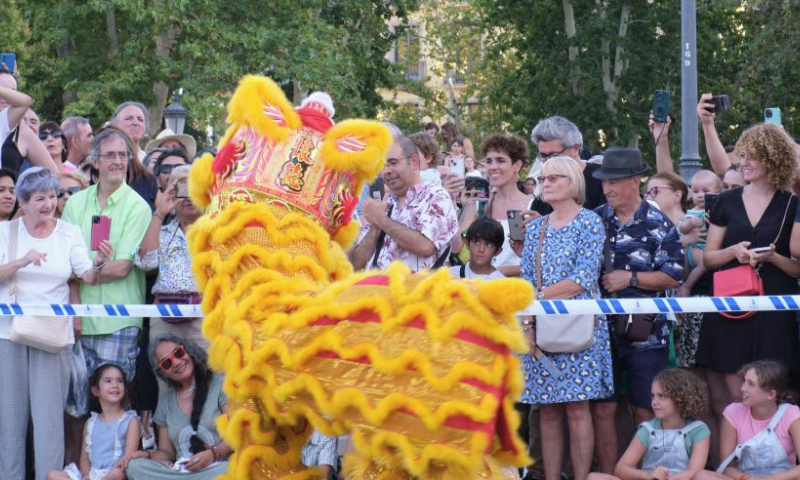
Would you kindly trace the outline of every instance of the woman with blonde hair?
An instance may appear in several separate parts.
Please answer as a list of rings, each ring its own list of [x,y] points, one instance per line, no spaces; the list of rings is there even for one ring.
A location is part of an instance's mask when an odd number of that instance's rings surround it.
[[[783,129],[763,122],[747,129],[736,143],[736,152],[740,158],[745,187],[722,192],[710,213],[710,223],[704,256],[705,265],[710,270],[725,270],[747,264],[756,269],[763,283],[764,293],[768,295],[792,295],[798,292],[797,279],[800,275],[800,261],[792,259],[790,253],[790,236],[797,208],[796,198],[788,189],[793,180],[796,163],[793,143]],[[712,401],[717,407],[738,400],[740,396],[741,378],[737,373],[743,364],[765,358],[779,359],[792,373],[800,370],[800,358],[798,354],[798,325],[793,311],[758,312],[749,318],[733,320],[714,313],[706,313],[701,330],[697,355],[698,364],[707,368],[712,375],[707,376]]]
[[[596,213],[582,207],[586,195],[582,167],[570,157],[558,156],[550,159],[543,166],[539,179],[544,200],[553,207],[553,212],[535,220],[528,225],[524,243],[513,240],[511,246],[521,258],[522,276],[536,286],[538,300],[600,298],[599,277],[605,233],[602,221]],[[613,395],[613,377],[609,333],[603,316],[596,316],[594,326],[594,340],[583,351],[547,354],[542,356],[532,354],[523,356],[525,383],[521,402],[540,406],[541,444],[546,480],[559,480],[564,454],[563,423],[567,419],[570,443],[569,450],[576,480],[584,480],[589,473],[594,445],[594,433],[589,401]],[[522,327],[532,345],[536,343],[535,331],[530,327]],[[553,375],[547,363],[557,366],[561,374]]]

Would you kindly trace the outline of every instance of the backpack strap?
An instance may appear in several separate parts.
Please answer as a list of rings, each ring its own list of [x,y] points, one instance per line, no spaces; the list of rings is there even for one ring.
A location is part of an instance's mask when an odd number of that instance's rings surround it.
[[[460,267],[460,278],[466,278],[466,264],[462,264]]]

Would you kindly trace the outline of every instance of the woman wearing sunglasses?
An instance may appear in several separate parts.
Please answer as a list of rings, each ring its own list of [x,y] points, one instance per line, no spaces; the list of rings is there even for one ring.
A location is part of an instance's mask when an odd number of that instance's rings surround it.
[[[63,162],[66,160],[68,152],[68,143],[58,123],[52,121],[48,121],[40,126],[38,135],[39,139],[43,142],[48,152],[58,168],[59,172],[63,170]]]
[[[226,395],[222,392],[223,376],[213,375],[207,364],[207,354],[192,341],[174,334],[168,333],[152,339],[148,354],[157,376],[167,382],[169,389],[159,400],[154,419],[158,429],[158,450],[137,451],[127,464],[122,465],[129,480],[160,480],[164,479],[211,480],[223,474],[227,468],[227,458],[233,450],[220,438],[215,425],[216,418],[228,412]]]
[[[57,210],[55,213],[55,218],[61,218],[65,207],[68,200],[71,196],[88,187],[88,182],[84,176],[76,172],[69,172],[67,173],[62,173],[58,175],[59,188],[57,191]]]

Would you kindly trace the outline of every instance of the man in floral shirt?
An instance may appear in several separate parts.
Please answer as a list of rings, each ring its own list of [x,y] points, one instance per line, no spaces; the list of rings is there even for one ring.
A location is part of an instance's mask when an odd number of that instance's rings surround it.
[[[639,192],[641,174],[648,170],[637,149],[611,148],[605,152],[602,167],[592,174],[602,181],[603,190],[608,203],[595,209],[605,225],[608,240],[610,268],[603,262],[601,269],[601,284],[603,297],[607,298],[613,294],[620,298],[645,298],[663,296],[664,291],[677,287],[683,278],[683,252],[677,229],[661,211],[643,200]],[[616,335],[611,324],[615,391],[618,391],[622,377],[627,372],[629,401],[632,406],[637,424],[653,418],[650,390],[653,379],[658,372],[667,367],[668,357],[669,329],[664,315],[657,315],[647,340],[633,343]],[[602,469],[612,469],[617,455],[616,435],[614,425],[616,397],[592,405],[598,458]]]
[[[396,133],[392,147],[387,154],[386,163],[381,175],[388,194],[382,203],[367,197],[362,204],[363,225],[359,239],[351,254],[351,259],[356,269],[372,268],[383,269],[396,259],[404,262],[414,272],[442,265],[440,259],[446,255],[449,243],[458,232],[458,221],[456,208],[446,190],[436,183],[423,184],[420,175],[420,154],[414,143],[408,137]],[[381,242],[381,231],[386,232]]]

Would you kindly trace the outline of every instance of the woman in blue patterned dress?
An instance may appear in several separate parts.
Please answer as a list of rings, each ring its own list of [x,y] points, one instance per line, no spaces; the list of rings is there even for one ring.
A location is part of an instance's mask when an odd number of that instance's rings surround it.
[[[550,215],[537,219],[528,226],[523,249],[516,241],[513,247],[521,253],[522,276],[536,285],[537,276],[537,256],[541,255],[542,289],[537,294],[538,299],[588,299],[600,297],[598,284],[605,235],[601,219],[594,212],[582,208],[585,186],[581,166],[570,157],[553,157],[546,162],[539,180],[543,187],[543,199],[555,209]],[[609,397],[613,392],[613,378],[608,330],[603,317],[598,315],[595,327],[595,341],[591,347],[577,353],[548,353],[540,359],[532,355],[523,355],[523,366],[526,383],[521,402],[540,405],[542,449],[546,480],[559,480],[564,455],[563,424],[565,416],[569,427],[570,453],[576,480],[585,480],[590,468],[594,444],[594,438],[589,400]],[[537,251],[543,226],[545,234],[541,253]],[[546,368],[545,362],[549,362],[553,368]]]

